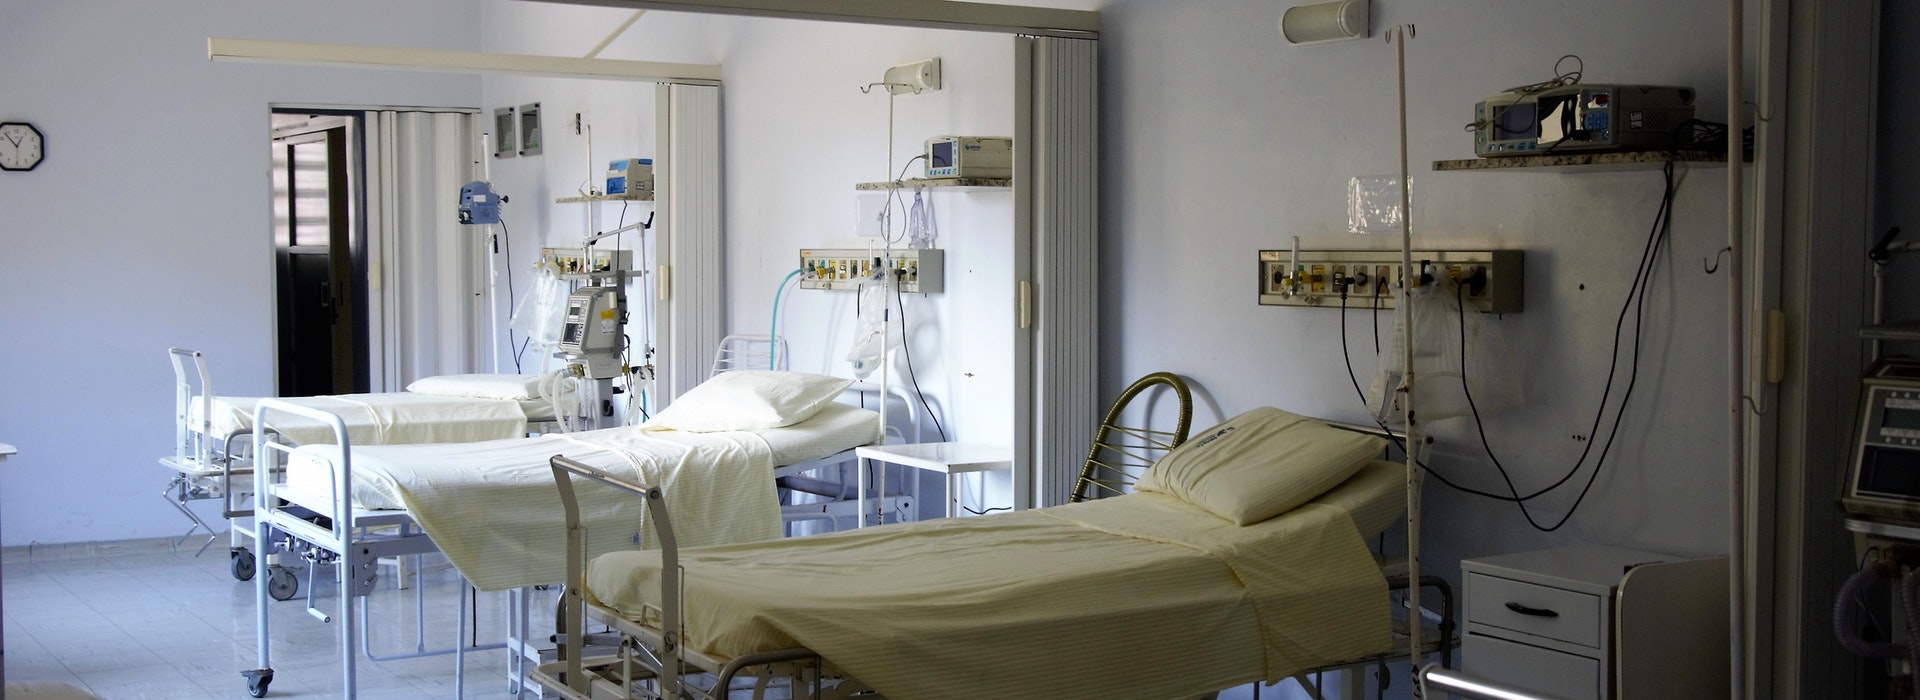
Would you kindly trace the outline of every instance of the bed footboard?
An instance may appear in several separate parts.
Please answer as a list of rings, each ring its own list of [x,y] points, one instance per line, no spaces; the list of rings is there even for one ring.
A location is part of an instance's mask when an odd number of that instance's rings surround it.
[[[863,686],[834,672],[818,654],[805,648],[752,653],[724,659],[687,649],[681,642],[683,619],[678,547],[659,486],[639,485],[557,454],[550,461],[564,508],[567,530],[567,576],[558,616],[559,660],[538,665],[529,676],[564,699],[587,700],[611,692],[619,697],[660,698],[726,698],[734,691],[749,690],[758,699],[774,688],[783,688],[793,698],[877,697]],[[585,600],[586,540],[573,485],[576,476],[646,498],[647,513],[661,544],[662,624],[657,628],[629,620],[614,611],[589,605]],[[621,638],[616,654],[586,657],[588,617],[613,629]]]

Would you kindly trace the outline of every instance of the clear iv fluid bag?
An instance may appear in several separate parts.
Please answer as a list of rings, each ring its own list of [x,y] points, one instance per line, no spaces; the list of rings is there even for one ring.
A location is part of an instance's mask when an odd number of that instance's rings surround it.
[[[1415,420],[1423,422],[1470,415],[1476,406],[1483,415],[1511,408],[1519,403],[1519,382],[1502,327],[1479,312],[1461,313],[1455,282],[1442,276],[1437,281],[1413,289],[1410,302],[1395,309],[1394,349],[1380,357],[1380,371],[1375,375],[1367,395],[1368,407],[1376,420],[1390,426],[1403,426],[1403,391],[1407,374],[1405,350],[1410,327],[1414,346],[1413,353]],[[1462,347],[1463,325],[1467,351],[1463,362]]]
[[[850,362],[855,378],[864,380],[880,367],[886,353],[900,345],[903,333],[898,320],[889,310],[889,286],[879,272],[861,288],[859,303],[859,322],[856,327],[853,345],[846,358]]]

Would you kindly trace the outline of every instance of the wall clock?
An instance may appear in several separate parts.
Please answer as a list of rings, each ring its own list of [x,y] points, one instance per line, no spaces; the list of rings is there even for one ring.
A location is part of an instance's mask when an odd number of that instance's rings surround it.
[[[21,122],[0,122],[0,170],[13,171],[30,171],[41,163],[45,154],[43,136],[32,124]]]

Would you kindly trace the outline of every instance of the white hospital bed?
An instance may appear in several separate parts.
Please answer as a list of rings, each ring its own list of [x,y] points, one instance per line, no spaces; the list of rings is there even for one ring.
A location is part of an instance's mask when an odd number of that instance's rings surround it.
[[[465,442],[519,436],[546,430],[556,419],[553,401],[543,398],[513,398],[506,385],[531,383],[533,379],[505,374],[435,378],[431,381],[458,395],[409,391],[282,399],[291,404],[323,410],[340,417],[355,445]],[[192,523],[180,542],[202,529],[209,533],[201,551],[218,538],[218,532],[189,507],[191,501],[220,499],[222,518],[233,520],[251,516],[245,502],[252,489],[253,468],[248,458],[256,406],[261,398],[216,395],[203,353],[180,348],[169,348],[176,384],[174,453],[159,461],[173,473],[162,495]],[[288,413],[268,412],[266,427],[282,441],[298,444],[333,442],[332,431],[328,424]],[[255,558],[240,542],[249,528],[243,524],[230,529],[232,573],[239,581],[253,578]],[[491,391],[503,398],[480,398]]]
[[[606,468],[680,484],[689,505],[714,512],[695,536],[712,543],[778,537],[782,518],[774,488],[774,476],[851,460],[852,448],[874,442],[881,434],[876,413],[833,403],[797,424],[752,432],[690,433],[652,431],[633,427],[451,445],[355,446],[343,420],[325,412],[268,398],[255,411],[287,411],[329,424],[335,435],[331,445],[288,446],[273,442],[256,420],[255,443],[262,462],[285,470],[285,484],[262,484],[255,494],[256,537],[300,553],[316,566],[323,563],[341,567],[338,618],[348,698],[353,696],[356,619],[352,605],[372,590],[378,558],[440,551],[479,590],[501,590],[561,582],[564,570],[562,518],[547,459],[563,450],[579,454]],[[611,498],[594,511],[594,552],[631,547],[648,538],[637,510]],[[281,584],[266,576],[255,582],[262,606],[257,622],[260,668],[246,672],[250,690],[259,698],[272,679],[268,624],[264,606],[271,586],[291,583],[290,576]],[[525,639],[525,607],[514,613],[515,639]],[[309,590],[309,611],[323,619],[336,618],[316,608]],[[465,646],[435,652],[464,657]],[[523,654],[509,655],[517,666]]]
[[[921,522],[782,541],[687,549],[571,557],[563,618],[564,660],[536,668],[535,680],[564,697],[830,697],[875,693],[885,697],[1192,697],[1246,682],[1294,677],[1317,696],[1304,674],[1377,662],[1417,644],[1433,652],[1452,647],[1450,618],[1435,633],[1395,631],[1387,591],[1404,586],[1367,551],[1365,539],[1392,526],[1404,513],[1405,474],[1402,465],[1376,461],[1309,504],[1243,527],[1174,496],[1144,493],[1016,513]],[[557,456],[552,467],[565,495],[574,492],[573,474],[643,496],[648,506],[670,511],[669,492]],[[626,637],[618,655],[587,659],[576,644],[589,617]]]

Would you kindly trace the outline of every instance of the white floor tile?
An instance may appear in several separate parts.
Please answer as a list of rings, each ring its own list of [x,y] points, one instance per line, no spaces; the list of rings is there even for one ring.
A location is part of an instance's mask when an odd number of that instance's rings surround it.
[[[149,548],[106,554],[51,549],[31,555],[9,553],[4,566],[4,619],[6,680],[70,684],[107,700],[243,698],[247,685],[240,672],[258,665],[254,586],[231,578],[228,555],[219,544],[200,557],[192,556],[198,542],[171,552]],[[269,689],[272,698],[340,698],[343,685],[337,623],[321,623],[305,611],[310,574],[301,568],[299,596],[269,604],[269,635],[276,677]],[[380,662],[356,656],[358,696],[365,699],[452,697],[454,675],[451,655]],[[394,588],[391,569],[383,569],[365,626],[378,654],[404,654],[416,651],[416,592]],[[440,567],[422,577],[429,648],[452,645],[461,587],[456,573]],[[467,698],[507,697],[505,651],[472,652],[467,659]],[[482,593],[470,619],[482,644],[503,641],[508,624],[505,594]],[[325,612],[338,616],[337,589],[329,571],[322,568],[316,604]],[[550,611],[532,615],[535,626],[551,619]]]

